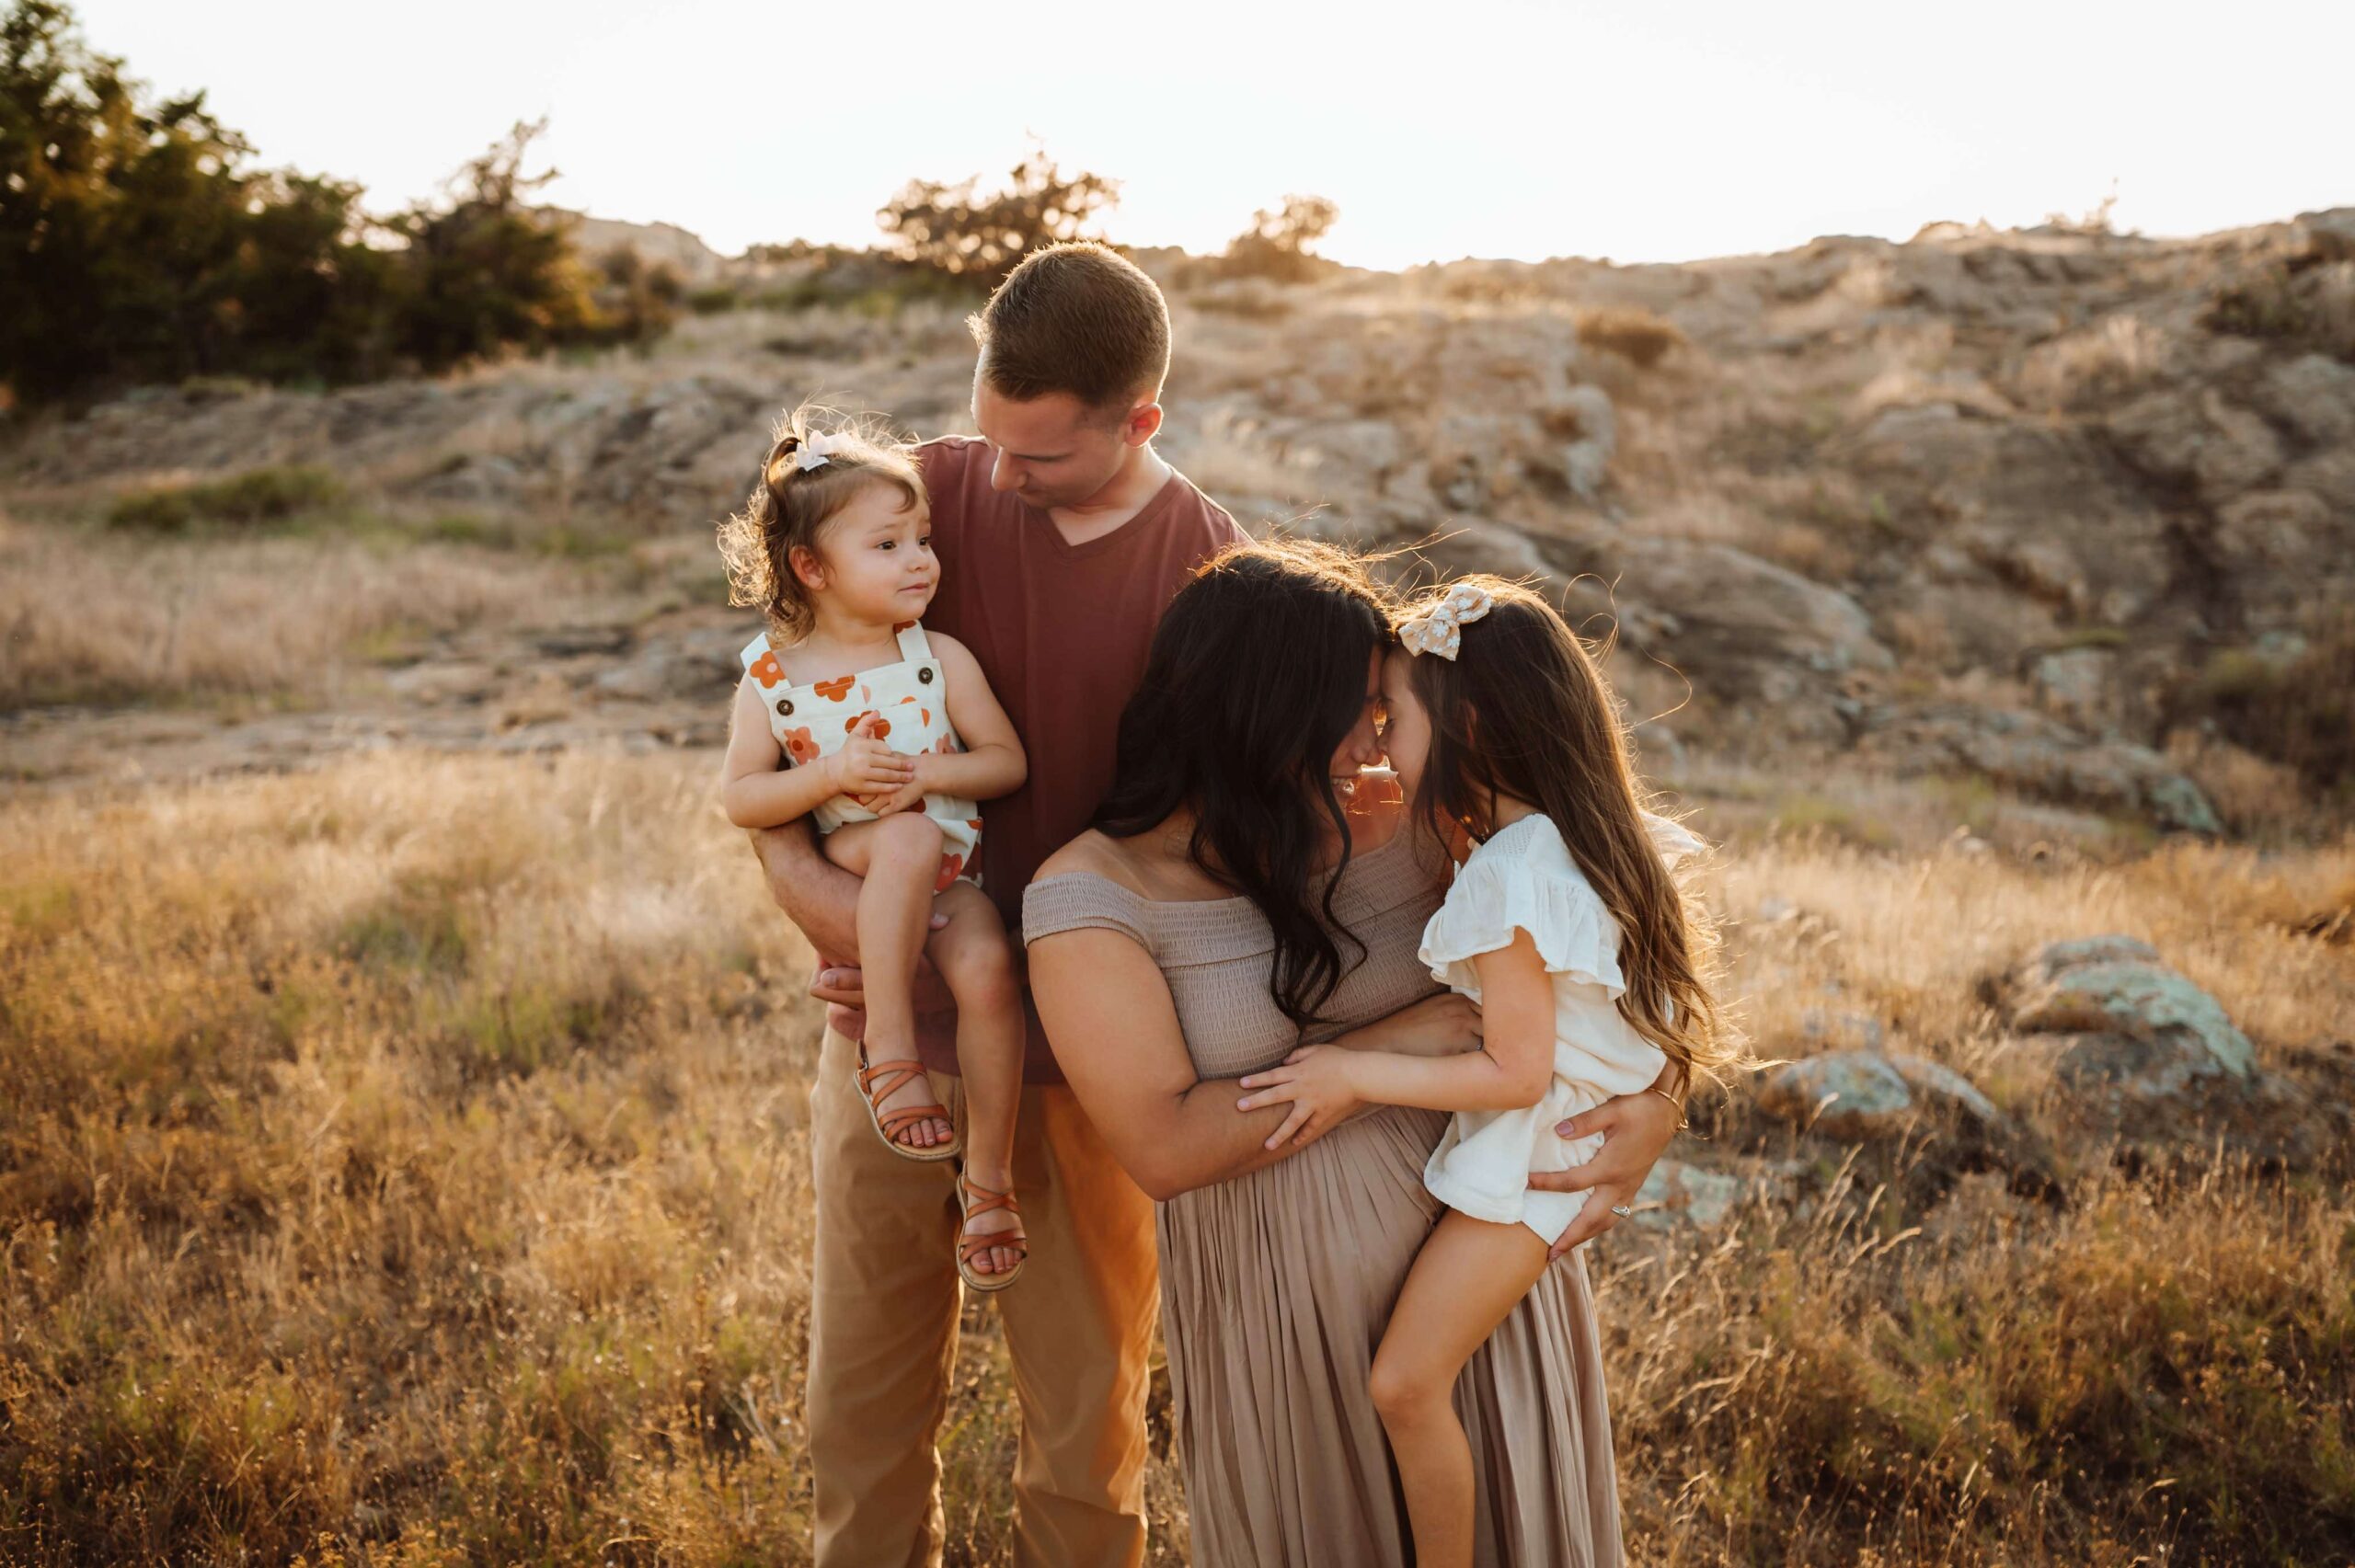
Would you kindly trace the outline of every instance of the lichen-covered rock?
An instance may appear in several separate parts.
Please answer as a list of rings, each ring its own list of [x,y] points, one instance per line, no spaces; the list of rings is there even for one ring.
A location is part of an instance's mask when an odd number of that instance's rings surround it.
[[[1725,1222],[1743,1193],[1744,1185],[1740,1177],[1664,1158],[1654,1165],[1634,1198],[1632,1223],[1660,1230],[1677,1223],[1687,1223],[1707,1229]]]
[[[2025,1035],[2062,1036],[2050,1049],[2055,1076],[2069,1085],[2108,1085],[2137,1098],[2167,1098],[2211,1081],[2245,1086],[2257,1078],[2254,1047],[2212,996],[2161,962],[2154,948],[2130,937],[2113,935],[2049,944],[2029,956],[2011,976],[2009,1013],[2012,1026]]]
[[[2009,1118],[1967,1079],[1936,1062],[1909,1055],[1886,1056],[1868,1050],[1844,1050],[1813,1056],[1770,1069],[1759,1081],[1755,1093],[1760,1107],[1781,1119],[1844,1141],[1860,1141],[1897,1137],[1906,1132],[1925,1111],[1939,1110],[1953,1115],[1962,1125],[1982,1129],[2006,1128]]]

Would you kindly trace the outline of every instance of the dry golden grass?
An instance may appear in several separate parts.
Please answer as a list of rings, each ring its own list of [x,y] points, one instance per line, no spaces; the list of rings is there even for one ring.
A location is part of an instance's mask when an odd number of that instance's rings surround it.
[[[9,655],[0,666],[0,708],[64,702],[102,703],[283,694],[314,695],[332,690],[344,666],[420,635],[460,629],[494,618],[525,624],[546,617],[582,589],[579,575],[550,560],[399,541],[395,548],[350,538],[263,537],[239,541],[161,541],[14,521],[0,511],[0,621]]]
[[[0,1561],[712,1563],[807,1561],[808,1457],[799,1411],[809,1239],[804,1104],[818,1019],[798,990],[805,956],[709,802],[707,758],[439,759],[393,753],[306,775],[198,784],[103,797],[18,796],[0,816]],[[2318,1561],[2354,1522],[2355,1209],[2343,1189],[2223,1167],[2171,1185],[2087,1174],[2057,1216],[1977,1185],[1925,1217],[1840,1174],[1798,1215],[1755,1204],[1726,1232],[1614,1241],[1599,1258],[1631,1543],[1643,1562],[2131,1562],[2173,1548],[2188,1561]],[[2346,953],[2279,930],[2355,883],[2355,846],[2276,862],[2199,846],[2069,871],[1959,853],[1874,853],[1817,832],[1745,842],[1719,873],[1749,1021],[1787,1055],[1800,1009],[1820,1002],[1897,1018],[1904,1043],[1974,1068],[1992,1039],[1975,978],[2041,938],[2120,929],[2147,935],[2229,1005],[2274,1064],[2355,1014]],[[1014,1413],[990,1317],[975,1312],[947,1430],[953,1562],[1003,1563]],[[1151,1471],[1156,1564],[1183,1561],[1183,1502],[1165,1454]]]

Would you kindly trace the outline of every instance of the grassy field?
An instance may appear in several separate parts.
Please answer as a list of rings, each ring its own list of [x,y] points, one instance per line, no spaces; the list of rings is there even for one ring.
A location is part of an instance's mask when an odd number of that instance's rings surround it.
[[[800,1413],[809,1219],[804,1125],[818,1017],[799,990],[806,956],[709,799],[707,756],[450,757],[391,751],[298,774],[16,795],[0,824],[0,1562],[738,1563],[806,1562],[809,1459]],[[2091,1149],[2062,1148],[2067,1201],[2049,1206],[1966,1175],[1931,1208],[1895,1173],[1820,1148],[1804,1205],[1752,1197],[1723,1230],[1614,1236],[1598,1255],[1631,1548],[1643,1562],[2344,1562],[2355,1531],[2355,1220],[2343,1169],[2269,1169],[2216,1151],[2131,1179]],[[2281,1072],[2343,1053],[2355,992],[2349,954],[2290,929],[2355,887],[2355,843],[2270,857],[2195,845],[2104,860],[1852,843],[1820,828],[1793,835],[1732,802],[1700,823],[1736,834],[1716,896],[1737,926],[1738,991],[1768,1052],[1793,1055],[1819,1000],[1890,1019],[1899,1041],[2005,1087],[2003,1036],[1975,983],[2039,939],[2115,930],[2142,933],[2217,995]],[[952,1562],[1002,1563],[1014,1419],[991,1314],[974,1309],[948,1431]],[[1183,1496],[1164,1455],[1151,1475],[1156,1563],[1184,1561]]]

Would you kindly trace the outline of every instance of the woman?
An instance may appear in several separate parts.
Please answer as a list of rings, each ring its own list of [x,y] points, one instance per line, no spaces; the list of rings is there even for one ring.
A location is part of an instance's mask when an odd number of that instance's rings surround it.
[[[1379,681],[1388,605],[1352,559],[1321,547],[1289,544],[1241,546],[1217,558],[1177,597],[1157,632],[1143,681],[1122,720],[1117,780],[1093,830],[1050,859],[1028,890],[1024,913],[1033,992],[1065,1076],[1123,1164],[1157,1203],[1166,1330],[1197,1564],[1352,1568],[1406,1561],[1407,1524],[1367,1375],[1405,1275],[1442,1208],[1421,1179],[1447,1115],[1403,1107],[1362,1108],[1318,1141],[1268,1150],[1284,1109],[1238,1112],[1235,1078],[1277,1064],[1304,1040],[1431,1055],[1472,1047],[1477,1018],[1461,999],[1442,996],[1415,955],[1425,922],[1441,903],[1447,858],[1394,798],[1353,800],[1360,770],[1380,759]],[[1549,1272],[1467,1367],[1456,1392],[1476,1461],[1477,1561],[1503,1565],[1613,1564],[1621,1561],[1612,1454],[1591,1299],[1581,1263]],[[1674,1107],[1648,1093],[1609,1103],[1580,1132],[1624,1127],[1632,1153],[1608,1150],[1563,1183],[1594,1189],[1589,1214],[1621,1207],[1673,1129]],[[1581,1216],[1565,1246],[1604,1227]]]

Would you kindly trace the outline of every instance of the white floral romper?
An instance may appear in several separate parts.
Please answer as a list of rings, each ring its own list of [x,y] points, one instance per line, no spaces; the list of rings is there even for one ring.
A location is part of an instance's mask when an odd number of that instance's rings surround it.
[[[950,724],[945,706],[946,675],[917,621],[895,627],[902,661],[797,686],[790,684],[765,633],[748,643],[740,657],[749,675],[762,687],[771,729],[791,765],[804,766],[840,750],[866,715],[879,715],[875,735],[895,751],[907,755],[959,752],[965,749]],[[942,829],[945,853],[935,891],[944,891],[961,876],[979,885],[979,873],[966,870],[973,863],[982,830],[981,809],[973,800],[931,793],[920,808]],[[819,805],[814,817],[821,834],[830,833],[846,823],[877,819],[848,795],[837,795]]]

